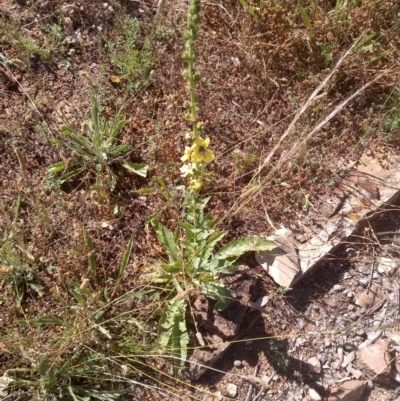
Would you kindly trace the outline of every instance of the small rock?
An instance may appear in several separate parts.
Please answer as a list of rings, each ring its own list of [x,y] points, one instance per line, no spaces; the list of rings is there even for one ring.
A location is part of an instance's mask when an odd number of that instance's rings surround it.
[[[337,353],[340,365],[343,362],[344,354],[343,346],[341,345],[339,345],[337,349]]]
[[[362,376],[362,372],[360,370],[354,369],[351,363],[346,367],[346,370],[353,375],[356,379],[360,379]]]
[[[333,291],[338,292],[343,290],[344,288],[345,287],[339,284],[337,284],[333,286]]]
[[[273,379],[274,375],[273,376],[261,375],[260,379],[266,384],[268,385],[272,379]]]
[[[389,346],[389,341],[386,339],[380,340],[372,344],[367,345],[360,350],[358,354],[358,359],[360,367],[365,370],[367,375],[373,377],[373,381],[377,383],[390,384],[391,378],[391,370]]]
[[[242,362],[239,360],[235,360],[234,363],[233,363],[236,368],[241,368],[242,366]]]
[[[357,330],[355,334],[360,337],[364,337],[366,334],[364,329],[360,329],[358,330]]]
[[[354,296],[354,292],[353,291],[348,291],[347,296],[349,298],[355,297]]]
[[[237,387],[236,385],[232,383],[228,383],[226,392],[228,396],[232,397],[236,397],[237,393]]]
[[[367,287],[369,282],[369,278],[362,278],[359,280],[359,284],[364,288],[366,288]]]
[[[340,366],[340,362],[338,361],[333,361],[331,364],[331,369],[334,370],[339,370]]]
[[[373,389],[374,388],[374,384],[370,379],[367,383],[367,386],[369,389]]]
[[[321,364],[318,358],[316,357],[312,357],[307,360],[309,371],[315,373],[320,374],[322,370],[321,368]]]
[[[343,347],[345,351],[349,352],[353,351],[355,347],[354,347],[353,343],[349,342],[347,342],[343,344]]]
[[[383,299],[383,295],[381,287],[375,284],[373,284],[368,291],[363,292],[355,295],[355,304],[365,309],[369,309],[373,307],[379,303]]]
[[[322,398],[318,392],[314,389],[313,388],[309,388],[308,393],[309,397],[313,400],[318,401],[322,400]]]
[[[279,247],[273,249],[268,251],[264,251],[256,252],[256,260],[273,279],[278,285],[286,287],[290,287],[292,283],[301,273],[300,263],[297,256],[297,252],[295,247],[287,241],[284,237],[274,236],[271,239],[278,243]]]
[[[380,257],[378,261],[378,265],[377,269],[379,273],[382,273],[391,274],[397,266],[397,262],[395,260],[388,258],[384,257]]]
[[[353,351],[351,352],[345,356],[341,366],[344,368],[350,363],[354,361],[355,359],[355,351]]]
[[[352,304],[349,304],[347,308],[349,311],[355,311],[356,310],[356,306]]]
[[[366,386],[366,382],[355,380],[357,381],[349,381],[344,383],[337,387],[333,387],[330,391],[330,394],[326,401],[359,401],[364,391]]]

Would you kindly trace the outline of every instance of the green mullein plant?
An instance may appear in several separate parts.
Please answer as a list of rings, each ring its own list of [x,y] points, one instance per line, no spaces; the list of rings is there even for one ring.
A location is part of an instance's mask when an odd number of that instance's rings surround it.
[[[190,300],[194,296],[201,293],[215,301],[215,309],[222,311],[229,306],[231,298],[230,290],[220,281],[220,274],[233,274],[237,269],[235,262],[244,252],[274,249],[276,245],[271,241],[256,237],[248,237],[235,240],[217,250],[215,249],[226,233],[216,230],[217,221],[204,211],[210,198],[200,198],[199,191],[206,175],[205,167],[214,160],[214,153],[209,147],[210,139],[199,136],[203,127],[197,116],[198,104],[195,93],[195,85],[200,81],[200,76],[195,69],[196,54],[194,48],[198,35],[198,28],[200,21],[200,0],[191,0],[188,15],[188,24],[184,35],[186,42],[183,58],[188,61],[188,69],[182,73],[186,79],[190,98],[186,118],[192,126],[192,130],[187,136],[190,146],[187,146],[181,159],[185,164],[181,167],[182,176],[189,180],[182,205],[185,217],[177,223],[174,233],[157,220],[157,213],[148,219],[169,260],[152,260],[157,270],[151,274],[151,281],[165,285],[167,296],[159,322],[158,337],[161,349],[173,351],[177,367],[182,367],[187,357],[187,349],[189,338],[186,322],[186,316]],[[163,186],[165,199],[171,200],[165,183]]]
[[[113,165],[118,164],[130,172],[143,177],[147,176],[148,165],[143,163],[134,163],[126,161],[127,156],[133,150],[130,145],[120,143],[118,136],[129,121],[122,115],[118,114],[110,121],[101,117],[101,108],[96,99],[92,100],[91,120],[82,124],[80,132],[68,125],[61,125],[60,132],[67,140],[52,139],[51,143],[65,148],[72,152],[72,157],[67,161],[60,161],[50,166],[47,171],[45,178],[49,186],[58,186],[86,171],[95,175],[95,186],[98,188],[105,188],[111,191],[115,189],[117,182],[117,178],[113,170]]]

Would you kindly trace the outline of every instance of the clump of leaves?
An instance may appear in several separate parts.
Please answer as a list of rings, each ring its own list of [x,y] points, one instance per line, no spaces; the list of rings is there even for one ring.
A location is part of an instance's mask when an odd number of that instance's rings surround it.
[[[123,115],[117,114],[110,122],[101,116],[101,108],[96,100],[93,100],[91,114],[91,120],[83,123],[79,132],[69,125],[61,125],[60,132],[66,140],[52,139],[51,143],[62,147],[68,150],[72,153],[68,161],[61,161],[56,163],[49,167],[46,173],[46,181],[50,187],[54,186],[58,187],[67,181],[85,172],[95,175],[95,186],[98,188],[105,188],[111,191],[115,189],[117,182],[117,178],[114,172],[113,167],[117,164],[123,167],[130,172],[140,176],[145,177],[148,169],[148,165],[143,163],[133,163],[126,160],[127,156],[133,150],[130,145],[121,143],[117,137],[129,121]]]
[[[186,359],[189,339],[186,322],[186,314],[191,295],[201,293],[215,301],[215,308],[220,311],[225,309],[229,306],[231,298],[230,290],[220,282],[220,274],[233,274],[237,268],[235,263],[240,256],[246,252],[253,251],[269,250],[276,247],[274,242],[257,237],[245,237],[232,241],[215,252],[215,248],[225,235],[224,231],[219,231],[214,228],[217,222],[208,214],[204,214],[204,210],[210,198],[201,199],[197,196],[189,192],[182,205],[186,213],[186,217],[175,225],[177,229],[173,232],[159,222],[154,215],[149,220],[169,260],[151,260],[158,270],[150,275],[152,282],[164,285],[167,294],[165,304],[161,314],[158,333],[159,344],[164,349],[171,349],[179,362],[178,365],[182,365]]]

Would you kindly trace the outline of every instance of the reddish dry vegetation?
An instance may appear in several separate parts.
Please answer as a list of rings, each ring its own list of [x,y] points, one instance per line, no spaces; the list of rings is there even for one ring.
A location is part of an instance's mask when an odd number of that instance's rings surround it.
[[[98,349],[106,355],[117,354],[125,335],[135,336],[142,325],[153,332],[159,312],[158,300],[141,295],[124,304],[114,304],[104,309],[112,339],[105,343],[101,333],[91,327],[92,313],[102,307],[104,289],[116,283],[121,257],[132,232],[135,236],[131,262],[113,299],[143,285],[144,272],[148,271],[147,259],[159,252],[153,233],[146,228],[145,219],[158,210],[165,225],[171,225],[180,218],[179,194],[167,208],[156,178],[161,177],[170,188],[184,183],[179,175],[180,160],[185,144],[185,134],[189,128],[183,117],[187,95],[181,71],[186,67],[181,57],[187,5],[181,2],[168,1],[139,3],[121,0],[104,4],[97,1],[74,1],[68,6],[59,0],[35,2],[0,0],[0,91],[0,178],[0,216],[2,273],[0,362],[7,369],[23,369],[13,377],[24,381],[13,399],[28,399],[33,392],[44,398],[46,372],[39,374],[38,365],[44,360],[78,385],[90,382],[88,373],[75,369],[89,353],[89,349]],[[367,148],[388,155],[396,149],[395,99],[399,68],[400,30],[397,1],[369,0],[335,8],[337,1],[308,1],[303,4],[309,24],[293,1],[267,1],[262,5],[251,2],[253,13],[233,0],[204,4],[197,50],[199,54],[197,66],[202,78],[197,87],[201,119],[217,158],[211,167],[213,177],[203,190],[204,196],[212,195],[208,212],[221,219],[220,227],[228,232],[227,239],[245,235],[265,235],[273,231],[269,221],[277,226],[296,217],[296,212],[307,206],[306,195],[316,198],[334,190],[343,165],[358,158]],[[131,175],[117,168],[118,186],[112,195],[93,188],[93,173],[86,172],[55,190],[49,189],[43,177],[51,163],[70,159],[71,153],[50,143],[50,139],[60,139],[59,126],[65,122],[79,130],[83,121],[89,118],[92,93],[97,95],[103,107],[103,116],[110,119],[118,110],[130,120],[121,135],[122,142],[132,145],[131,161],[149,163],[150,169],[147,179]],[[134,21],[138,28],[135,44],[142,70],[124,75],[121,63],[112,59],[109,45],[127,42],[129,21]],[[302,105],[355,42],[355,46],[276,150],[268,164],[257,170],[277,144]],[[292,152],[293,147],[346,98],[384,72],[384,74]],[[88,308],[77,314],[70,311],[77,302],[70,293],[71,286],[81,284],[87,277],[95,297],[87,300]],[[8,280],[7,253],[18,257],[21,273],[17,279]],[[141,324],[127,327],[111,319],[128,312]],[[39,327],[25,322],[59,318],[65,323]],[[89,261],[96,257],[97,268],[95,277]],[[149,187],[152,194],[131,193]],[[70,363],[67,373],[60,367],[66,360]],[[56,382],[48,384],[50,393],[58,387]],[[142,334],[148,343],[154,340],[151,334]],[[134,369],[146,372],[139,361]],[[267,278],[264,287],[273,288]]]

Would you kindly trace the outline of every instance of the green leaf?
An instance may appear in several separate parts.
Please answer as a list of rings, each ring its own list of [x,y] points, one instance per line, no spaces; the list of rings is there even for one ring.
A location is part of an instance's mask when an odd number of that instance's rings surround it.
[[[125,161],[121,163],[122,166],[129,171],[134,173],[140,176],[145,177],[146,177],[149,166],[147,164],[143,163],[133,163]]]
[[[76,169],[69,172],[61,176],[59,180],[58,180],[60,183],[61,184],[78,175],[84,171],[86,169],[83,167]]]
[[[154,230],[159,241],[162,245],[167,253],[174,260],[172,261],[177,261],[179,255],[178,246],[174,239],[174,235],[168,228],[163,225],[157,220],[153,218],[150,222]]]
[[[221,259],[214,259],[207,261],[207,263],[201,265],[199,269],[199,271],[207,271],[211,272],[215,274],[232,274],[237,270],[237,266],[233,264],[237,260],[236,256],[231,258]]]
[[[111,138],[115,138],[122,129],[128,124],[129,120],[126,119],[125,116],[117,115],[114,119],[113,124],[110,130],[110,136]]]
[[[83,297],[74,289],[70,289],[70,293],[72,294],[82,307],[86,308],[86,303]]]
[[[94,251],[93,245],[91,240],[87,234],[85,230],[84,231],[84,238],[86,250],[88,251],[89,255],[89,265],[94,283],[97,284],[97,264]]]
[[[112,338],[110,334],[109,331],[102,326],[100,325],[96,325],[96,328],[109,339],[113,339]]]
[[[130,191],[131,194],[137,196],[143,196],[155,194],[155,189],[153,188],[142,188],[138,190],[134,190]]]
[[[157,180],[158,184],[163,188],[163,195],[167,202],[170,202],[171,200],[171,198],[169,190],[163,179],[160,177],[158,177]]]
[[[133,234],[132,234],[128,243],[127,248],[123,256],[118,275],[117,281],[114,288],[113,293],[114,294],[118,287],[123,276],[129,261],[131,254],[133,244],[134,236]]]
[[[55,163],[48,168],[46,174],[54,175],[55,174],[61,172],[65,170],[67,166],[66,162],[62,161]]]
[[[44,359],[40,362],[39,367],[39,373],[41,377],[47,376],[46,375],[48,368],[48,360]]]
[[[177,358],[175,361],[176,366],[183,366],[187,357],[187,346],[189,342],[189,337],[186,325],[186,318],[187,300],[179,300],[173,299],[166,303],[161,315],[159,323],[158,337],[158,341],[163,350],[171,349],[173,355]]]
[[[207,240],[206,244],[201,252],[201,256],[205,259],[208,259],[213,253],[216,244],[225,236],[225,232],[216,232],[211,235],[211,237]]]
[[[141,301],[143,301],[146,299],[146,295],[155,291],[156,290],[144,290],[142,291],[134,292],[123,296],[114,302],[117,304],[120,304],[128,301],[135,298]]]
[[[217,259],[238,258],[243,254],[250,251],[258,251],[271,250],[279,246],[272,241],[257,237],[245,237],[233,241],[229,243],[218,251],[213,257]]]
[[[60,319],[54,318],[43,318],[39,319],[29,320],[29,324],[50,324],[63,325],[64,323],[64,321]]]
[[[300,3],[298,3],[298,8],[299,10],[304,23],[304,24],[309,31],[309,36],[311,40],[314,36],[314,31],[313,33],[311,22],[307,13]]]
[[[194,282],[197,281],[197,286],[202,293],[207,297],[216,301],[215,308],[219,311],[225,310],[229,305],[231,301],[231,295],[230,290],[221,283],[217,281],[208,282],[193,280]]]
[[[160,264],[160,267],[166,272],[171,274],[180,272],[182,270],[182,266],[181,262],[178,261],[172,264]]]

